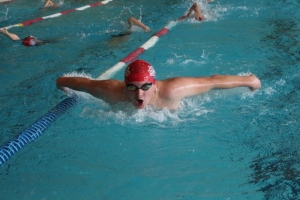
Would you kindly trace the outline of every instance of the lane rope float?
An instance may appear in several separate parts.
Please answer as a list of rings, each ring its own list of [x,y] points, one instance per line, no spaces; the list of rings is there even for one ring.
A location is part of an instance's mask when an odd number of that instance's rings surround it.
[[[114,0],[104,0],[106,1],[98,2],[94,3],[77,8],[60,12],[58,13],[47,16],[37,18],[33,19],[20,23],[13,25],[12,25],[5,27],[3,27],[7,29],[7,30],[13,27],[29,26],[30,25],[34,23],[39,22],[45,19],[54,18],[71,13],[77,11],[82,11],[88,8],[89,8],[97,6],[106,4]]]
[[[20,133],[18,137],[15,139],[7,143],[7,144],[0,148],[0,166],[6,162],[13,154],[17,152],[27,144],[30,143],[40,136],[56,119],[58,117],[64,113],[77,102],[77,98],[76,96],[72,96],[72,97],[67,98],[61,102],[52,109],[46,114]]]
[[[11,156],[17,152],[27,144],[32,142],[40,136],[41,136],[44,131],[60,116],[77,103],[78,99],[76,95],[71,96],[73,97],[68,97],[57,105],[52,109],[46,113],[46,114],[20,133],[18,137],[0,148],[0,166],[7,162]],[[97,79],[106,79],[110,78],[121,69],[125,66],[125,64],[132,61],[145,51],[155,45],[159,38],[164,35],[181,20],[182,17],[177,20],[169,22],[166,26],[156,33],[145,43],[140,47],[135,50],[129,54],[119,62],[106,71],[100,75]]]

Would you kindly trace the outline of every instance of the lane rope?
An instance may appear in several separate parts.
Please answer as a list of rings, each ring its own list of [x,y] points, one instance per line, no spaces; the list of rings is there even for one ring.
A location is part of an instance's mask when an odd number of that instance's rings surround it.
[[[177,24],[177,22],[181,21],[188,18],[186,15],[184,15],[182,16],[176,20],[173,20],[166,24],[165,27],[152,36],[148,41],[138,48],[129,54],[123,59],[121,60],[113,66],[104,72],[99,76],[95,79],[100,80],[104,80],[109,78],[112,77],[128,63],[133,61],[141,54],[145,51],[154,46],[158,41],[160,37],[168,33],[169,30]],[[212,0],[206,0],[207,3],[210,2],[214,1]]]
[[[17,138],[9,142],[5,145],[0,148],[0,166],[7,162],[10,157],[17,152],[27,144],[32,142],[40,136],[41,136],[44,131],[60,116],[77,103],[78,99],[76,95],[71,96],[73,97],[68,97],[57,105],[42,117],[40,118],[26,129],[21,132]],[[100,80],[101,79],[108,79],[112,77],[128,63],[132,61],[138,57],[142,53],[156,44],[160,37],[168,33],[169,30],[176,25],[178,21],[182,20],[182,17],[177,20],[170,21],[167,25],[155,34],[145,43],[143,45],[132,52],[98,77],[96,79]]]
[[[0,166],[6,162],[13,154],[17,152],[27,144],[30,143],[39,137],[57,118],[58,117],[64,113],[77,102],[77,98],[76,96],[72,96],[72,97],[67,98],[61,102],[52,109],[46,114],[20,133],[18,137],[15,139],[7,143],[7,144],[0,148]]]
[[[168,33],[169,30],[177,24],[177,21],[178,21],[182,18],[177,19],[179,20],[173,21],[175,20],[171,21],[163,28],[152,36],[149,40],[129,54],[128,55],[113,66],[104,72],[99,76],[95,79],[100,80],[104,80],[109,78],[112,77],[128,63],[133,61],[141,54],[145,51],[154,46],[158,41],[160,37]]]
[[[45,19],[54,18],[71,13],[77,11],[82,11],[89,8],[94,7],[101,5],[107,4],[108,3],[114,0],[105,0],[101,2],[98,2],[87,5],[77,8],[60,12],[58,13],[47,16],[37,18],[33,19],[20,23],[13,25],[12,25],[5,27],[3,27],[7,29],[7,30],[13,27],[29,26],[30,25],[34,23],[39,22]]]

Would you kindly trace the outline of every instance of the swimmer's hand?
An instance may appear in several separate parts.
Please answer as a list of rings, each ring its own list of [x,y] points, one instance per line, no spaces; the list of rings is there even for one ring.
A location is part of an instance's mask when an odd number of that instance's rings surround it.
[[[252,91],[254,91],[261,88],[261,81],[253,74],[252,74],[249,76],[253,78],[253,81],[251,82],[251,86],[248,88]]]
[[[8,32],[6,28],[0,28],[0,33],[7,34]]]
[[[149,27],[147,26],[145,26],[144,29],[145,32],[147,32],[151,31]]]

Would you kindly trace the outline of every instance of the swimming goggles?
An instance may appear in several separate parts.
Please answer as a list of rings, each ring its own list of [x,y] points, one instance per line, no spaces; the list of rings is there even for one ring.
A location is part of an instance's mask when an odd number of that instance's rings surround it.
[[[144,91],[145,91],[149,90],[152,86],[152,83],[146,83],[144,84],[140,87],[140,88],[132,84],[126,84],[128,90],[133,91],[137,91],[135,90],[142,89]]]

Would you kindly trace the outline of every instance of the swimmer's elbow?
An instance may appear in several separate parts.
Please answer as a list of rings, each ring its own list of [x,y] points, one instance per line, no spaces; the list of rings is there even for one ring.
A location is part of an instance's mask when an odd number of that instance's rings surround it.
[[[56,87],[61,90],[66,91],[66,84],[64,82],[64,77],[59,77],[58,79],[57,77],[56,83]]]
[[[67,87],[72,89],[75,85],[76,87],[76,82],[78,81],[74,80],[77,78],[73,77],[68,77],[62,76],[58,78],[57,78],[56,82],[56,86],[59,88]]]
[[[57,88],[58,87],[62,86],[63,79],[62,81],[63,77],[59,77],[58,79],[57,77],[56,84]]]
[[[69,82],[70,77],[60,76],[62,77],[57,78],[56,83],[56,85],[61,86],[67,83],[68,82]]]

